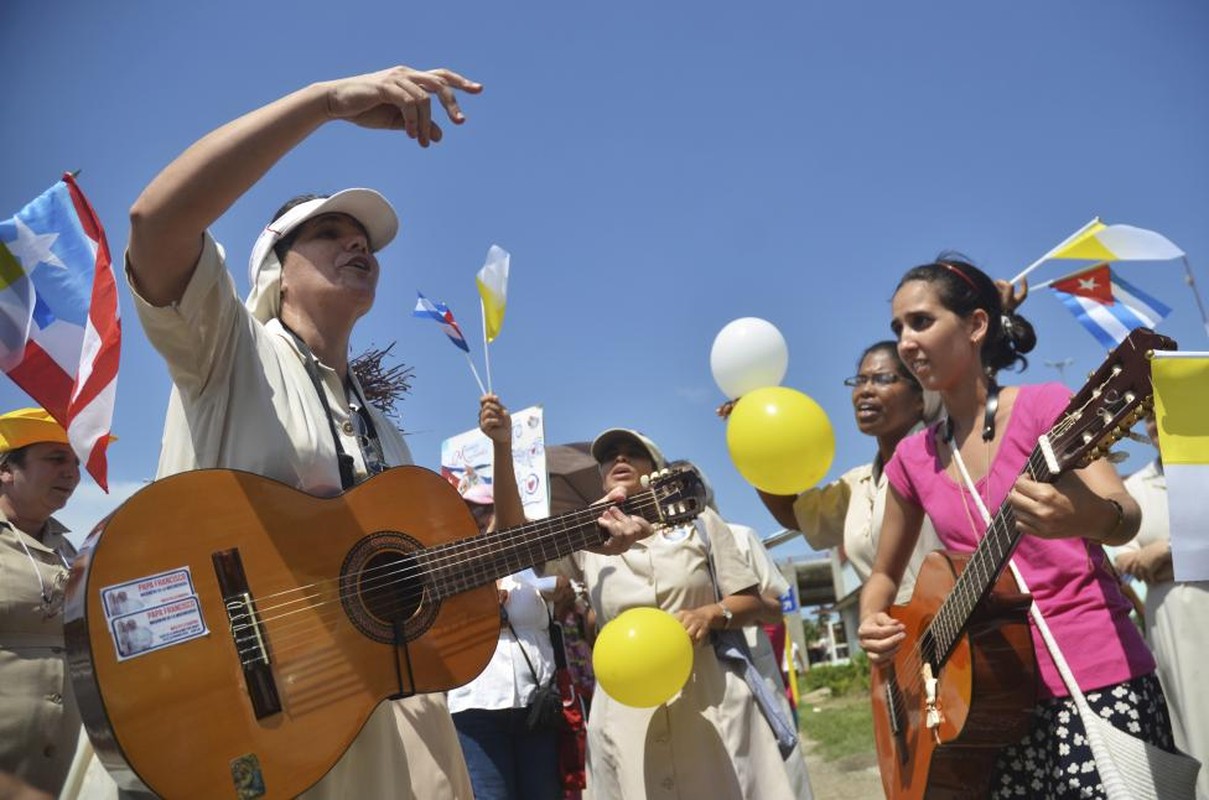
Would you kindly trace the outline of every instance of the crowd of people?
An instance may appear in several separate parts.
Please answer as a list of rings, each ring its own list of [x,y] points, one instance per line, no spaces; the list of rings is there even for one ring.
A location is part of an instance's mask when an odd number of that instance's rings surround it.
[[[486,670],[464,687],[380,703],[344,755],[304,797],[531,798],[810,798],[810,781],[776,653],[763,626],[779,626],[786,583],[750,528],[729,524],[711,502],[692,523],[657,527],[619,505],[668,460],[652,439],[632,428],[610,427],[591,443],[602,481],[599,546],[497,580],[501,633]],[[1015,556],[1020,571],[1095,713],[1160,748],[1209,757],[1209,696],[1199,672],[1206,641],[1197,631],[1209,586],[1173,582],[1160,459],[1127,483],[1103,460],[1045,485],[1020,475],[1028,453],[1065,407],[1071,392],[1059,384],[1000,385],[1000,372],[1021,363],[1036,341],[1015,296],[965,260],[944,257],[906,272],[894,293],[888,321],[897,339],[870,345],[848,379],[857,429],[876,440],[875,458],[828,485],[794,496],[760,495],[774,519],[818,548],[842,546],[863,581],[859,638],[875,668],[890,660],[906,634],[887,609],[910,598],[924,555],[940,547],[970,552],[985,531],[984,510],[1008,503],[1022,537]],[[481,85],[451,71],[398,68],[310,85],[223,125],[188,148],[153,179],[133,205],[126,272],[139,320],[173,382],[157,477],[213,466],[248,471],[326,497],[412,460],[405,440],[386,416],[367,399],[347,356],[354,325],[374,304],[381,252],[396,236],[399,221],[389,201],[369,188],[295,197],[275,214],[251,251],[249,296],[241,302],[211,226],[290,150],[331,120],[402,131],[423,148],[444,138],[431,100],[457,125],[465,120],[456,95],[481,92]],[[81,476],[64,429],[41,409],[23,409],[0,416],[0,797],[116,797],[130,794],[109,780],[83,737],[64,655],[62,605],[73,549],[52,515],[67,503]],[[677,618],[693,643],[690,677],[672,700],[652,708],[634,708],[579,680],[581,730],[534,724],[531,706],[563,669],[580,664],[595,632],[630,608],[660,608]],[[1039,686],[1028,735],[1001,753],[990,784],[995,797],[1103,796],[1103,788],[1055,654],[1034,630]],[[464,498],[482,532],[508,530],[526,522],[511,459],[511,420],[500,397],[485,395],[478,422],[494,447],[493,493]],[[1123,545],[1116,568],[1149,583],[1144,639],[1101,545]]]

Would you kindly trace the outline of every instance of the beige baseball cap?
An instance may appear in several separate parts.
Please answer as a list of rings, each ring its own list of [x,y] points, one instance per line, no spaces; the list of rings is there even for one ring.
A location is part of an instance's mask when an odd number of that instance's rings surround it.
[[[656,469],[664,469],[667,464],[665,457],[652,440],[636,430],[623,428],[610,428],[599,434],[592,443],[591,454],[598,463],[603,463],[603,456],[612,445],[622,440],[627,440],[643,448],[648,454]]]

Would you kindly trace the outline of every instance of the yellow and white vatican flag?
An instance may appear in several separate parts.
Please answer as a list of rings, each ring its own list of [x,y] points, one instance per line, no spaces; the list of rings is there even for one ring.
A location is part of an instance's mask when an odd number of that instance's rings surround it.
[[[488,379],[488,392],[492,391],[492,382],[489,349],[487,345],[497,337],[502,327],[507,302],[507,286],[510,264],[510,253],[497,245],[492,243],[483,266],[476,275],[476,283],[481,299],[484,342],[484,356]]]
[[[1162,235],[1154,231],[1123,224],[1106,225],[1098,219],[1074,238],[1055,249],[1048,257],[1054,259],[1074,259],[1104,261],[1124,261],[1135,260],[1160,261],[1180,258],[1185,255],[1184,251]]]
[[[476,275],[476,284],[481,297],[486,341],[491,342],[498,336],[501,329],[505,313],[510,262],[510,253],[493,243],[489,249],[484,265]]]
[[[1159,444],[1167,485],[1173,563],[1176,581],[1209,580],[1209,485],[1209,388],[1209,352],[1156,351],[1151,363]]]
[[[1184,251],[1162,235],[1154,231],[1123,224],[1106,225],[1097,216],[1043,255],[1011,280],[1015,284],[1047,260],[1056,259],[1085,260],[1108,262],[1140,260],[1147,261],[1161,261],[1186,257]]]

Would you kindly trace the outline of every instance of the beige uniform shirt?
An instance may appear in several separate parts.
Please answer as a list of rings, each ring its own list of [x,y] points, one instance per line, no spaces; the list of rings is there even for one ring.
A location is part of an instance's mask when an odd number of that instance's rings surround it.
[[[290,484],[316,495],[333,495],[341,490],[335,447],[327,416],[292,337],[276,319],[261,325],[241,304],[217,243],[207,234],[199,262],[179,304],[156,308],[140,298],[132,279],[137,311],[148,338],[165,359],[174,384],[167,413],[158,477],[198,468],[222,467],[246,470]],[[422,695],[379,705],[349,749],[320,783],[302,796],[312,800],[331,798],[472,798],[468,773],[443,695]],[[344,451],[355,458],[358,481],[366,477],[364,461],[351,421],[348,400],[336,372],[321,365],[322,380]],[[399,430],[371,405],[370,412],[388,465],[411,464],[411,456]]]
[[[874,478],[874,464],[866,464],[850,470],[831,483],[802,493],[794,503],[794,513],[799,527],[812,547],[818,550],[843,546],[844,553],[862,582],[867,580],[872,571],[884,513],[888,481],[880,469]],[[929,519],[925,516],[914,552],[901,580],[896,601],[905,604],[910,598],[921,563],[927,554],[942,547]]]
[[[730,662],[721,664],[708,641],[694,648],[693,671],[681,692],[666,704],[655,708],[633,708],[614,701],[598,684],[588,723],[588,791],[594,800],[638,800],[642,798],[710,798],[716,800],[755,798],[774,800],[793,797],[775,739],[742,677]],[[715,603],[715,592],[707,564],[711,550],[723,596],[759,584],[736,545],[729,527],[708,508],[700,520],[708,529],[709,548],[693,524],[658,531],[617,557],[580,551],[559,564],[570,567],[570,577],[584,580],[600,627],[633,607],[655,607],[671,612]]]
[[[52,518],[48,520],[43,541],[17,529],[0,512],[0,770],[14,774],[26,782],[53,795],[59,792],[72,761],[80,730],[80,719],[66,668],[62,608],[67,571],[64,560],[73,558],[75,551],[63,535],[67,530]],[[51,598],[49,609],[43,602],[43,586]]]

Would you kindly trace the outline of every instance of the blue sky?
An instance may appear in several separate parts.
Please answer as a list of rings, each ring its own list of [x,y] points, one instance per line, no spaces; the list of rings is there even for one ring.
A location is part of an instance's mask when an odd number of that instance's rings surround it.
[[[9,216],[71,168],[102,218],[115,254],[126,248],[128,207],[152,176],[197,137],[245,111],[312,82],[402,64],[449,67],[485,84],[485,93],[462,102],[469,121],[427,152],[398,134],[331,124],[296,149],[213,227],[243,291],[247,254],[259,230],[282,200],[301,192],[373,186],[393,200],[403,220],[402,236],[385,252],[377,306],[354,333],[354,349],[398,341],[394,352],[417,373],[401,419],[419,464],[437,467],[441,438],[474,426],[478,390],[463,358],[432,325],[409,317],[417,289],[449,304],[469,334],[480,328],[473,278],[492,242],[513,253],[508,317],[491,354],[495,388],[512,407],[545,406],[548,442],[583,440],[612,424],[639,427],[671,456],[694,459],[712,479],[723,515],[769,534],[779,528],[730,464],[708,359],[713,337],[732,318],[757,315],[779,326],[790,346],[786,384],[813,396],[829,414],[838,438],[831,478],[871,457],[874,443],[856,432],[844,378],[865,345],[888,336],[888,302],[901,272],[954,247],[997,276],[1011,276],[1092,217],[1159,230],[1187,251],[1199,278],[1209,285],[1208,8],[1201,0],[1020,2],[560,3],[72,2],[16,0],[0,9],[0,73],[8,76],[0,141],[0,216]],[[118,496],[154,474],[168,385],[167,373],[141,332],[123,285],[124,342],[110,474]],[[1023,308],[1041,340],[1021,381],[1056,379],[1046,362],[1072,358],[1066,381],[1074,387],[1104,354],[1052,294],[1039,291]],[[1122,265],[1121,274],[1175,309],[1161,328],[1188,349],[1209,349],[1209,342],[1178,263]],[[81,528],[115,503],[86,482],[66,516]],[[28,405],[20,389],[0,384],[0,407]],[[1034,273],[1037,279],[1057,277],[1068,269],[1057,262]],[[1142,466],[1146,451],[1133,446],[1125,471]],[[777,548],[777,557],[811,552],[800,543]]]

